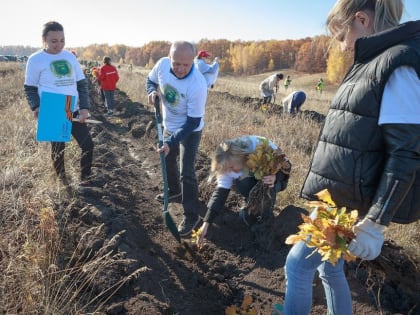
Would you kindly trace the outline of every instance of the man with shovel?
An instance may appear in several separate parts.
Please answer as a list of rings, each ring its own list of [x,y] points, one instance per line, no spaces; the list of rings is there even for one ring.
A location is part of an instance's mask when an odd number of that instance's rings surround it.
[[[163,139],[163,145],[157,150],[159,154],[164,151],[165,157],[169,195],[168,202],[182,202],[184,213],[183,220],[178,226],[179,236],[188,236],[191,232],[200,222],[198,211],[199,207],[198,192],[198,183],[195,171],[195,160],[201,138],[202,129],[204,125],[205,106],[207,98],[207,84],[203,76],[194,66],[195,48],[191,43],[182,41],[172,43],[168,57],[164,57],[159,60],[150,72],[146,81],[146,87],[149,104],[154,104],[156,96],[161,99],[162,109]],[[164,194],[159,194],[156,199],[163,202]],[[179,156],[179,169],[177,162]]]

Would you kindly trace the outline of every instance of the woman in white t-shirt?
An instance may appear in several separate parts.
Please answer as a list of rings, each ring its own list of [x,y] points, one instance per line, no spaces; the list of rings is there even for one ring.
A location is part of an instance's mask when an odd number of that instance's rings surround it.
[[[32,54],[28,59],[25,77],[24,88],[27,100],[35,118],[38,118],[41,97],[43,92],[47,92],[59,94],[76,96],[76,108],[73,117],[77,117],[80,121],[76,122],[72,122],[72,128],[71,132],[82,150],[81,159],[81,176],[80,186],[89,185],[89,179],[91,175],[91,169],[93,153],[93,142],[85,121],[90,116],[89,111],[90,106],[89,102],[88,85],[80,65],[75,55],[71,52],[63,49],[65,45],[65,39],[63,26],[59,22],[52,21],[45,24],[42,33],[42,39],[44,48]],[[64,152],[65,148],[65,142],[51,142],[51,155],[56,173],[59,178],[64,184],[68,185],[68,181],[65,170]]]

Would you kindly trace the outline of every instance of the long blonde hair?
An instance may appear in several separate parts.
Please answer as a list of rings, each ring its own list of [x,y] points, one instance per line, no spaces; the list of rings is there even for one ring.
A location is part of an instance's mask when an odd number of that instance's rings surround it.
[[[391,28],[398,25],[402,16],[404,8],[403,0],[338,0],[329,13],[326,24],[329,31],[334,35],[339,33],[344,28],[350,25],[354,18],[355,13],[359,11],[368,10],[374,13],[373,29],[375,33]]]
[[[227,162],[233,162],[236,164],[245,165],[245,164],[250,153],[250,140],[244,137],[229,139],[224,141],[218,145],[213,156],[211,166],[211,173],[209,179],[210,182],[215,176],[219,176],[227,171],[226,166]]]

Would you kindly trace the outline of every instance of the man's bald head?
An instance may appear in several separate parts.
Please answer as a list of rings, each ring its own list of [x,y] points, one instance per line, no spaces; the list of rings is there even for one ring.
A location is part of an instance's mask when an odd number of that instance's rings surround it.
[[[171,46],[169,56],[171,60],[171,66],[172,70],[178,78],[183,78],[188,75],[191,70],[194,61],[195,53],[195,48],[190,42],[184,41],[175,41]]]

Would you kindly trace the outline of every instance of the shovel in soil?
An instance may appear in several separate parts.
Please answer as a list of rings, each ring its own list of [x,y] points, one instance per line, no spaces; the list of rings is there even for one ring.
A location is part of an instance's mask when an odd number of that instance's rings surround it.
[[[168,187],[167,178],[165,157],[165,153],[161,151],[160,156],[163,180],[163,192],[164,196],[163,215],[164,220],[166,225],[172,234],[180,244],[181,243],[181,239],[177,228],[168,210]],[[160,110],[160,99],[156,95],[154,104],[155,110],[155,116],[157,125],[158,137],[158,144],[160,148],[163,144],[162,120]]]

